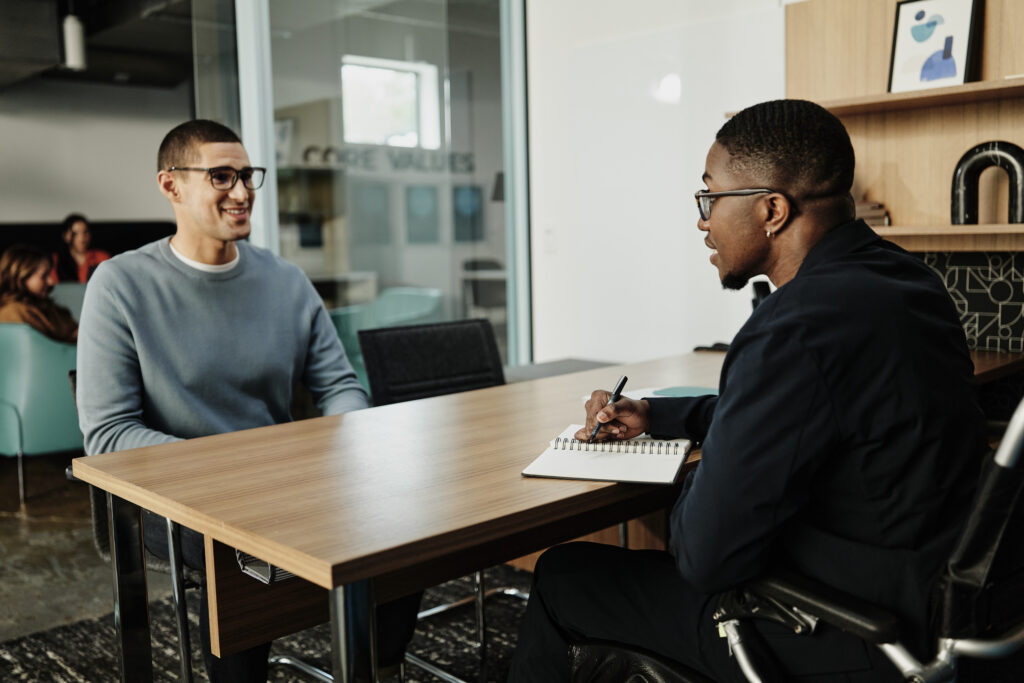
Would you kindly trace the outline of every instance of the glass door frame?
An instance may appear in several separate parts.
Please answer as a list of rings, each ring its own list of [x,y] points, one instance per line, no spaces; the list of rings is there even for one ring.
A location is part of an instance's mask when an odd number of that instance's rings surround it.
[[[532,359],[532,343],[529,204],[528,187],[525,13],[525,0],[500,0],[502,114],[506,228],[508,359],[510,365],[529,364]],[[235,0],[236,39],[238,58],[239,105],[242,141],[251,159],[256,159],[268,169],[265,183],[253,208],[251,243],[280,254],[277,173],[274,139],[274,123],[269,0]]]

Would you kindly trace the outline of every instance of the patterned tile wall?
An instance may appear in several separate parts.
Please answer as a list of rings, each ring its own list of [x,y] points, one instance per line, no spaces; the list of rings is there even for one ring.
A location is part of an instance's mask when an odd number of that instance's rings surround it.
[[[926,264],[936,271],[943,280],[957,307],[965,330],[969,347],[973,349],[1022,352],[1024,348],[1024,253],[1005,252],[952,253],[940,252],[920,254]],[[979,398],[983,410],[990,420],[1008,420],[1024,394],[1024,373],[1017,373],[980,387]]]
[[[1024,352],[1024,253],[1005,252],[952,253],[940,252],[920,254],[925,263],[940,275],[955,302],[965,329],[969,347],[973,349]]]

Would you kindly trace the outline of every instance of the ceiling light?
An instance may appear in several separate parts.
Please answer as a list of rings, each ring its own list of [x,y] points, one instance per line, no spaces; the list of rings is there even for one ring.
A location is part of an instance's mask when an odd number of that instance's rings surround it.
[[[85,37],[83,24],[78,17],[72,14],[64,16],[63,25],[64,53],[65,57],[64,66],[68,69],[78,71],[84,70],[86,66]]]

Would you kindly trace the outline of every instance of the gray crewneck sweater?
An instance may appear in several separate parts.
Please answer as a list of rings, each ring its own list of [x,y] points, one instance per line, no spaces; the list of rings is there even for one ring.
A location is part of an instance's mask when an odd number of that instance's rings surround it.
[[[265,250],[238,241],[239,263],[229,271],[210,273],[189,266],[174,255],[166,238],[100,264],[87,287],[79,329],[77,402],[87,455],[115,451],[291,421],[290,408],[294,384],[303,381],[324,414],[336,414],[368,406],[367,397],[355,375],[320,298],[302,271]]]

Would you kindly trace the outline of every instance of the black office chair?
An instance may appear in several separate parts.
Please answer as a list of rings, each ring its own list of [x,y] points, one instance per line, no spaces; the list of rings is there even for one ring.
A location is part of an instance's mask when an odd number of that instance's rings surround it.
[[[182,561],[179,525],[168,520],[168,543],[171,559],[165,560],[145,551],[146,569],[171,575],[172,597],[177,624],[181,679],[190,683],[193,679],[191,665],[191,650],[185,594],[186,588],[199,588],[202,578],[200,573],[184,565]],[[89,485],[89,493],[94,545],[101,558],[107,562],[111,561],[110,517],[107,494],[102,490]],[[77,370],[71,370],[68,374],[71,391],[77,405]],[[70,464],[66,471],[66,477],[71,481],[81,481],[73,476]]]
[[[505,383],[500,357],[491,323],[484,318],[451,322],[365,330],[358,332],[373,402],[377,406],[501,385]],[[528,600],[528,594],[512,587],[485,589],[482,571],[474,574],[474,596],[419,612],[419,618],[424,619],[470,603],[476,604],[477,639],[482,661],[486,654],[484,600],[492,595],[501,594]],[[447,680],[458,680],[415,655],[407,653],[406,660]]]
[[[882,608],[864,602],[805,577],[786,575],[763,578],[721,596],[714,618],[727,638],[738,665],[748,681],[786,681],[786,676],[749,625],[750,619],[765,618],[788,626],[797,635],[811,634],[818,619],[880,648],[903,677],[911,683],[990,683],[1020,681],[1024,675],[1024,657],[1009,657],[1024,644],[1024,492],[1024,400],[1016,410],[998,451],[986,459],[963,531],[934,589],[932,618],[937,642],[932,660],[920,663],[899,641],[901,627],[899,618]],[[709,683],[706,678],[678,664],[634,649],[611,643],[584,643],[572,646],[570,653],[574,683],[592,683],[630,680],[639,683]],[[638,672],[637,678],[623,677],[622,672]]]

